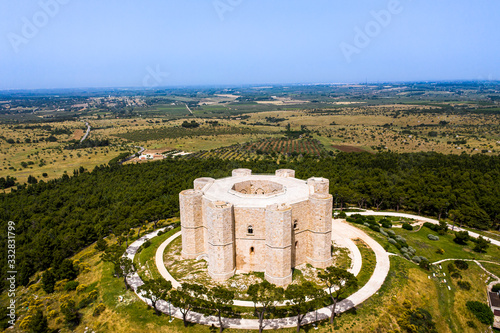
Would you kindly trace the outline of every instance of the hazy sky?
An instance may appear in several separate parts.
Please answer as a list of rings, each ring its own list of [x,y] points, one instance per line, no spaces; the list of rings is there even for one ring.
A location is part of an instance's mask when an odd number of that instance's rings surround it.
[[[90,87],[125,87],[223,84],[317,83],[435,80],[500,80],[500,0],[350,0],[105,0],[0,0],[0,89]]]

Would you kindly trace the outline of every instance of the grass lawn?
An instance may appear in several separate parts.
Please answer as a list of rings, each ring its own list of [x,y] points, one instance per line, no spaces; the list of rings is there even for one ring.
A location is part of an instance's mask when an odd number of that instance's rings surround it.
[[[394,229],[395,232],[405,238],[408,244],[417,250],[417,255],[426,257],[432,262],[448,258],[473,259],[478,259],[499,262],[500,264],[500,247],[490,245],[486,253],[478,253],[473,251],[474,244],[471,240],[465,245],[459,245],[453,242],[454,236],[450,233],[443,235],[439,235],[439,241],[432,241],[427,238],[428,233],[436,235],[438,234],[425,227],[423,227],[419,232],[413,232],[402,229]],[[439,249],[444,249],[444,254],[439,254],[435,252]]]
[[[155,237],[151,240],[151,244],[148,248],[143,248],[134,258],[134,263],[137,269],[139,275],[143,280],[147,280],[153,278],[160,278],[161,276],[157,268],[155,261],[156,252],[159,246],[167,239],[174,234],[180,231],[180,226],[162,235]]]
[[[500,278],[500,264],[489,263],[485,262],[481,262],[481,265],[487,270],[491,273],[495,275]]]

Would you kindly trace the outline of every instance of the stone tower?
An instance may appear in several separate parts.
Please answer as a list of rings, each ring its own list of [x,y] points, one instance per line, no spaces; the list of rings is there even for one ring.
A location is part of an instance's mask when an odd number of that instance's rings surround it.
[[[280,286],[289,284],[292,280],[292,269],[291,265],[292,261],[292,208],[286,204],[274,204],[266,207],[265,213],[266,243],[266,263],[265,276],[267,281]]]
[[[217,281],[222,281],[227,279],[234,275],[235,271],[234,235],[233,216],[233,205],[222,201],[217,201],[208,203],[206,213],[206,220],[208,232],[208,242],[209,264],[208,271],[210,276]]]

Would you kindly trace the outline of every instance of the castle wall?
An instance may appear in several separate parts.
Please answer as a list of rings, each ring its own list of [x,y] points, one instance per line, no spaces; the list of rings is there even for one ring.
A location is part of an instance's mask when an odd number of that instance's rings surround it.
[[[293,232],[292,263],[293,267],[307,262],[307,258],[309,254],[309,246],[308,242],[310,221],[309,215],[310,207],[308,201],[302,201],[291,205],[292,209],[292,224]]]
[[[260,271],[265,271],[265,241],[266,227],[264,222],[265,220],[265,209],[261,208],[243,208],[234,208],[235,224],[236,254],[236,269],[243,272]],[[248,226],[252,226],[253,231],[252,235],[248,233]],[[253,252],[250,250],[253,246]]]

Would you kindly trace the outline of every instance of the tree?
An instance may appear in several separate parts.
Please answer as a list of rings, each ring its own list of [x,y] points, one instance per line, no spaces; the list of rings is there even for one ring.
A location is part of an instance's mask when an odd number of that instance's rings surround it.
[[[126,257],[121,257],[119,261],[119,267],[122,268],[118,271],[120,272],[119,276],[123,277],[125,286],[128,291],[128,287],[127,278],[134,274],[136,270],[135,266],[130,258]]]
[[[218,317],[220,328],[219,332],[223,332],[222,313],[223,311],[227,311],[229,307],[233,304],[234,296],[234,292],[226,289],[221,286],[216,286],[207,293],[208,300],[211,304]]]
[[[170,299],[172,304],[179,309],[183,317],[184,326],[187,327],[187,315],[194,307],[198,305],[203,301],[202,298],[207,292],[206,287],[196,284],[182,283],[181,287],[177,288],[177,289],[170,292]]]
[[[475,241],[475,246],[473,250],[476,252],[481,253],[485,253],[489,246],[490,241],[489,241],[485,239],[481,236],[479,236]]]
[[[55,273],[57,277],[58,280],[62,280],[66,279],[69,280],[73,280],[77,277],[78,273],[78,268],[74,267],[73,262],[69,259],[64,259],[61,263],[61,264],[56,266],[55,269]]]
[[[29,328],[30,332],[35,333],[46,333],[50,332],[48,325],[47,319],[43,314],[42,310],[38,310],[33,316],[29,324]]]
[[[45,292],[49,294],[54,292],[55,282],[56,284],[56,278],[54,274],[50,268],[43,273],[42,278],[42,287]]]
[[[35,177],[31,175],[29,175],[27,180],[28,184],[36,184],[38,182],[36,178],[37,177]]]
[[[100,251],[105,251],[108,245],[107,244],[106,240],[105,240],[102,238],[100,238],[96,243],[96,249]]]
[[[143,285],[138,288],[138,291],[145,297],[151,300],[154,309],[157,315],[160,315],[161,313],[156,306],[157,302],[162,299],[164,300],[168,298],[168,294],[172,288],[171,282],[163,279],[164,278],[158,278],[146,281],[145,281]]]
[[[113,275],[116,277],[123,277],[125,286],[128,291],[127,278],[131,276],[136,270],[134,265],[132,261],[127,257],[122,257],[123,249],[117,245],[113,245],[108,247],[102,255],[101,253],[101,258],[103,261],[112,263],[114,267],[114,271]]]
[[[461,245],[465,245],[469,239],[469,235],[467,231],[460,231],[455,233],[455,238],[452,240],[456,243]]]
[[[339,299],[345,295],[347,291],[351,288],[356,288],[358,284],[357,278],[351,273],[343,269],[332,266],[329,266],[324,270],[317,273],[318,278],[322,280],[328,290],[328,294],[331,299],[333,304],[331,313],[330,322],[332,325],[335,315],[336,305]]]
[[[283,300],[284,292],[283,288],[279,287],[265,280],[258,284],[253,284],[248,288],[247,293],[251,298],[252,302],[254,302],[254,307],[255,313],[259,320],[259,332],[261,333],[263,330],[263,321],[266,313],[270,312],[277,304],[279,302]]]
[[[288,300],[287,303],[291,307],[293,312],[297,315],[297,333],[300,331],[301,324],[308,310],[310,310],[311,305],[306,302],[311,298],[315,298],[318,293],[318,289],[315,285],[308,281],[297,285],[291,284],[286,288],[285,293],[285,298]]]
[[[66,324],[71,328],[77,327],[80,321],[78,310],[76,306],[75,301],[70,299],[61,304],[60,309],[61,312],[64,316]]]

